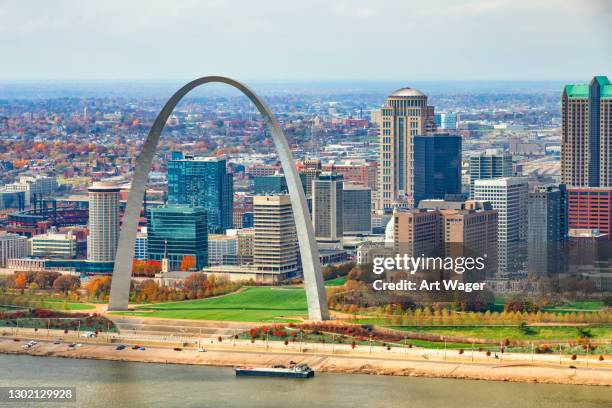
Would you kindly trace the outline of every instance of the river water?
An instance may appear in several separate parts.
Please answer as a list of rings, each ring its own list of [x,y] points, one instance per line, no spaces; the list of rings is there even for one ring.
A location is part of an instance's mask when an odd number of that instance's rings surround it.
[[[0,386],[76,386],[77,401],[63,403],[7,403],[0,406],[15,407],[126,407],[130,408],[149,407],[237,407],[289,407],[293,408],[304,407],[383,407],[430,408],[479,407],[560,408],[564,407],[599,408],[612,406],[612,388],[605,387],[513,383],[463,380],[317,373],[314,379],[235,378],[233,369],[199,366],[152,364],[46,357],[0,355]]]

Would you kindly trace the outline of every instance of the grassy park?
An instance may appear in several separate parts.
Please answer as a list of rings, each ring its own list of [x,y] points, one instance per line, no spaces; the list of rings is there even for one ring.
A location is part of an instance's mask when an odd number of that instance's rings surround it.
[[[572,340],[578,338],[580,334],[576,327],[570,326],[530,326],[523,328],[516,326],[435,326],[393,326],[389,328],[408,331],[460,337],[467,338],[497,340]],[[612,339],[612,326],[592,326],[583,329],[590,334],[592,339]]]
[[[266,287],[253,287],[231,294],[212,298],[175,302],[169,302],[138,307],[135,312],[121,312],[126,315],[203,320],[245,321],[260,322],[285,322],[293,320],[292,317],[305,317],[307,313],[306,299],[304,290],[300,288]]]
[[[346,276],[343,276],[325,281],[325,286],[340,286],[344,285],[347,281],[348,277]]]

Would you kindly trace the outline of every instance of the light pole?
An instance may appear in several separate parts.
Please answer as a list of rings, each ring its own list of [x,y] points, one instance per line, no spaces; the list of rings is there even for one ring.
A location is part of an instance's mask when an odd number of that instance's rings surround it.
[[[444,361],[446,361],[447,355],[447,340],[445,336],[444,338]]]

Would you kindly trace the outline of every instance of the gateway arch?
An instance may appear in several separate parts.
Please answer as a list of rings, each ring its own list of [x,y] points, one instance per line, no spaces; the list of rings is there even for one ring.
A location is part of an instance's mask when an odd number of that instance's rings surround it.
[[[108,310],[126,310],[128,305],[132,266],[138,222],[150,168],[162,132],[169,117],[180,100],[194,88],[207,83],[224,83],[236,88],[248,97],[262,115],[271,134],[284,171],[293,211],[304,277],[309,320],[328,320],[329,315],[320,264],[318,250],[304,192],[286,139],[278,123],[267,105],[251,90],[240,82],[221,76],[206,76],[189,82],[177,91],[166,103],[158,115],[136,160],[135,169],[119,239],[113,274]]]

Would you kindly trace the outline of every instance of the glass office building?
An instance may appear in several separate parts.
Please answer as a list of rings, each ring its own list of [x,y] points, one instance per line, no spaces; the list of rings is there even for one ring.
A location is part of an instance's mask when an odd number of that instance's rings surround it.
[[[227,172],[225,159],[214,157],[200,157],[186,156],[181,158],[180,153],[174,152],[171,159],[168,163],[168,203],[204,207],[207,213],[208,228],[211,233],[224,233],[228,229],[232,229],[233,195],[233,175]]]
[[[461,154],[462,144],[460,135],[438,134],[419,136],[413,136],[413,175],[414,201],[416,206],[422,199],[443,199],[448,195],[456,195],[461,194]]]
[[[161,261],[167,255],[171,270],[180,270],[182,261],[184,256],[194,256],[197,270],[199,270],[208,265],[208,247],[207,214],[203,207],[194,207],[183,205],[166,205],[166,206],[149,209],[147,213],[148,228],[147,249],[149,259]]]

